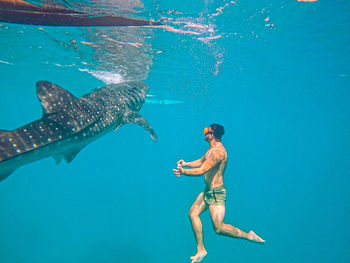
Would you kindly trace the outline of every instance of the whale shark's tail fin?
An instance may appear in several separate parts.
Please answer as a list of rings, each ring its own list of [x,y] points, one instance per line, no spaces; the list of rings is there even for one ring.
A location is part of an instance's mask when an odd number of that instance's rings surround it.
[[[155,132],[149,123],[137,112],[131,111],[124,117],[124,122],[129,123],[133,123],[139,125],[145,129],[147,129],[146,130],[155,142],[157,142],[157,136]]]

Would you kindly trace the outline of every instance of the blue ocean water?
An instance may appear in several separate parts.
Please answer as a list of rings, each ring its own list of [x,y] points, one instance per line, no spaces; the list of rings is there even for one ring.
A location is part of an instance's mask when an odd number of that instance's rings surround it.
[[[216,235],[212,228],[208,212],[202,215],[205,245],[209,255],[202,262],[350,262],[350,243],[348,225],[350,218],[350,122],[350,31],[350,4],[346,0],[309,2],[285,1],[208,1],[128,1],[115,10],[106,1],[100,4],[100,9],[164,22],[167,26],[155,28],[89,28],[45,27],[0,23],[0,62],[1,85],[0,108],[0,129],[11,130],[41,117],[42,110],[35,93],[35,83],[39,80],[49,80],[80,96],[109,83],[136,79],[145,81],[150,87],[149,94],[155,96],[158,104],[146,103],[140,112],[150,123],[159,137],[156,144],[140,126],[126,125],[89,145],[69,164],[56,165],[53,159],[46,159],[21,167],[0,184],[0,262],[11,263],[190,262],[189,257],[196,252],[195,242],[187,215],[193,201],[204,187],[203,178],[176,177],[171,173],[178,159],[193,160],[198,158],[208,149],[201,130],[212,123],[221,123],[227,131],[222,140],[230,157],[224,178],[228,194],[225,221],[246,231],[253,230],[267,241],[263,246]],[[184,102],[173,104],[161,104],[164,99]]]

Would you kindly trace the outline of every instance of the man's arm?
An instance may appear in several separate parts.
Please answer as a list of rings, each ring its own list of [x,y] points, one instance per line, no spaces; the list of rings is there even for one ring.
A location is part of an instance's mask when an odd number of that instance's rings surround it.
[[[224,156],[223,152],[221,151],[212,151],[200,167],[191,169],[185,169],[179,168],[179,173],[190,176],[200,176],[206,173],[211,169],[216,166],[219,162],[223,160]]]
[[[199,159],[191,162],[186,162],[183,160],[179,160],[177,163],[177,165],[186,166],[194,168],[200,167],[203,163],[205,159],[204,156]]]

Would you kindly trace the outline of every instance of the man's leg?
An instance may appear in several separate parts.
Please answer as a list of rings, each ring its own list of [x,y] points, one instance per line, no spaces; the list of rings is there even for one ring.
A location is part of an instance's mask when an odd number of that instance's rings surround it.
[[[189,217],[191,221],[192,227],[195,237],[197,245],[197,254],[191,257],[192,261],[192,263],[197,262],[199,262],[206,256],[207,252],[204,247],[203,238],[202,222],[201,221],[199,215],[208,209],[208,205],[205,202],[203,196],[203,192],[198,195],[198,196],[194,202],[189,212]]]
[[[229,224],[226,224],[223,222],[225,214],[225,205],[210,205],[209,207],[211,219],[213,224],[214,229],[217,234],[228,236],[228,237],[239,238],[245,239],[254,242],[263,243],[266,242],[252,231],[248,233],[245,232]]]

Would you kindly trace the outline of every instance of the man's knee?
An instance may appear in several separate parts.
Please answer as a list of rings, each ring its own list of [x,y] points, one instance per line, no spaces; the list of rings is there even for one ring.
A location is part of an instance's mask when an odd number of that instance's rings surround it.
[[[218,225],[220,224],[212,226],[214,227],[214,231],[218,234],[220,235],[224,233],[223,229],[223,225],[222,224]]]
[[[199,214],[196,210],[192,209],[194,210],[191,209],[188,213],[189,218],[192,219],[200,216],[199,215]]]

